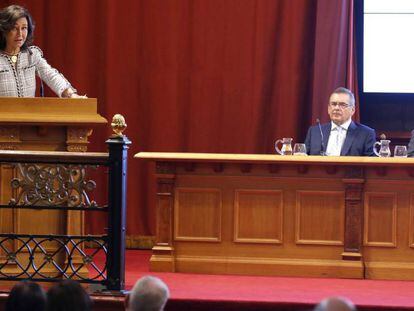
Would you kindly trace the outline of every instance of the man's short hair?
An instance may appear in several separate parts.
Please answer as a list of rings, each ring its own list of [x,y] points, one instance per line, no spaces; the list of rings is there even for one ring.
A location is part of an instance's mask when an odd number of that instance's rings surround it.
[[[314,308],[314,311],[335,311],[333,310],[340,311],[356,311],[357,309],[353,303],[348,299],[343,297],[331,297],[323,300]]]
[[[344,87],[339,87],[335,89],[332,94],[347,94],[349,96],[350,102],[350,106],[355,107],[355,97],[353,93],[348,89]]]
[[[159,311],[163,310],[166,303],[169,297],[169,290],[166,284],[160,279],[156,277],[150,276],[144,276],[136,282],[130,293],[129,297],[128,306],[128,310],[133,311]]]

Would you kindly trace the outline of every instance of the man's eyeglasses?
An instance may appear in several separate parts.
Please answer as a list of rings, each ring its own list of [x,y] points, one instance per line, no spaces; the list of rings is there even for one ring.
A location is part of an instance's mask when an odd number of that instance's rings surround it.
[[[332,109],[333,108],[339,107],[341,109],[345,109],[350,107],[352,106],[344,102],[330,102],[329,105]]]

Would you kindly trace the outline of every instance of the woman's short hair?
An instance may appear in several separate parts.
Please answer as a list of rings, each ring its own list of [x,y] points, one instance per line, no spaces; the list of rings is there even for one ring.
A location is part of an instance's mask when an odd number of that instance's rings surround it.
[[[73,280],[68,279],[61,281],[49,289],[47,293],[47,298],[46,311],[90,311],[92,308],[92,300],[88,294],[79,283]]]
[[[46,295],[42,288],[36,283],[29,281],[23,281],[16,284],[11,290],[5,305],[5,311],[44,311],[46,306]]]
[[[6,48],[6,36],[8,32],[12,30],[16,23],[18,19],[23,18],[27,18],[28,27],[28,31],[26,39],[21,49],[24,50],[28,48],[32,44],[33,40],[33,35],[35,26],[32,18],[29,12],[26,8],[16,5],[10,5],[0,11],[0,49],[3,50]]]

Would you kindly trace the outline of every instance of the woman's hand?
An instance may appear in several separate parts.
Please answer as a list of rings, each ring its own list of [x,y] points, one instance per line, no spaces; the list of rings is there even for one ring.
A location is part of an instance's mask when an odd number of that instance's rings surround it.
[[[88,98],[86,94],[84,95],[79,95],[76,93],[72,93],[74,94],[71,94],[69,98]]]
[[[76,91],[74,89],[70,88],[67,89],[62,93],[62,97],[67,98],[87,98],[86,94],[84,95],[78,95]]]

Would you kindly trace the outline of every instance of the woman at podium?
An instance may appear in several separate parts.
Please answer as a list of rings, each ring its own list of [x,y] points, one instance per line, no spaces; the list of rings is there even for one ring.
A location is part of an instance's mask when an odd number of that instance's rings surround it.
[[[17,5],[10,5],[0,11],[0,96],[13,97],[34,97],[36,89],[36,74],[60,97],[72,98],[83,97],[78,95],[76,91],[65,77],[55,69],[50,66],[44,58],[41,50],[37,47],[31,45],[33,40],[34,23],[30,14],[27,9]]]

